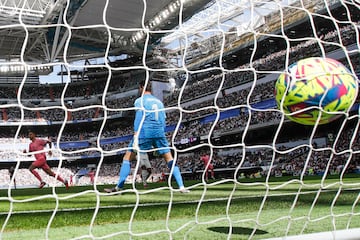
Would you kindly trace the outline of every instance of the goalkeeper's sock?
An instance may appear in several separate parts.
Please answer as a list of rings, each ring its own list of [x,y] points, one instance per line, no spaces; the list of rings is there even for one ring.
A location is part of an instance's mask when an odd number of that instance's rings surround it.
[[[172,173],[177,183],[179,188],[183,188],[184,186],[183,181],[179,167],[176,164],[173,166],[173,160],[172,160],[168,162],[168,168],[171,169],[173,167],[173,173]]]
[[[130,162],[129,160],[123,160],[123,162],[120,171],[119,176],[119,180],[117,186],[118,190],[119,189],[123,188],[126,178],[127,178],[131,171],[131,167]]]

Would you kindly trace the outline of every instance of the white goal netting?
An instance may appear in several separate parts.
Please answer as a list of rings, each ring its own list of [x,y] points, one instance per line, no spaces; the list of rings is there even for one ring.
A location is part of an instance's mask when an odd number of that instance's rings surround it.
[[[302,125],[289,120],[285,113],[278,109],[275,99],[275,81],[291,64],[308,57],[332,58],[345,65],[356,80],[360,74],[360,7],[358,1],[312,0],[257,1],[229,0],[200,1],[114,1],[67,0],[55,1],[0,1],[0,89],[1,118],[0,163],[0,239],[263,239],[357,239],[360,235],[360,166],[359,99],[335,121],[327,124]],[[138,96],[137,86],[141,80],[151,81],[154,95],[163,100],[167,115],[166,132],[176,164],[180,167],[186,188],[192,191],[188,194],[180,194],[163,159],[149,151],[152,173],[144,185],[140,163],[134,160],[122,195],[104,193],[103,189],[117,183],[123,155],[132,137],[135,100]],[[53,143],[46,151],[51,170],[71,183],[67,191],[63,184],[39,169],[39,174],[47,184],[44,189],[37,189],[40,181],[27,169],[34,158],[23,153],[30,143],[27,135],[29,130],[37,132],[39,138],[52,139]],[[209,162],[202,161],[204,155],[209,155]],[[14,175],[9,174],[9,167],[14,167]]]

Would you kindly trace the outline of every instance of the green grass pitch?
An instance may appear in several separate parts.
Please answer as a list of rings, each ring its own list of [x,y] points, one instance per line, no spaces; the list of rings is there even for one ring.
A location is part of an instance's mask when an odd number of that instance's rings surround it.
[[[338,176],[324,180],[320,177],[306,178],[303,182],[289,178],[275,178],[266,183],[263,179],[246,179],[236,182],[228,179],[215,181],[205,184],[201,182],[187,181],[185,185],[190,186],[191,193],[183,194],[169,189],[166,183],[153,183],[146,190],[140,185],[127,185],[126,191],[120,195],[105,194],[102,188],[110,186],[84,186],[72,187],[68,190],[62,187],[55,188],[4,190],[0,191],[0,213],[1,232],[0,239],[149,239],[260,239],[334,230],[335,229],[356,228],[360,227],[359,187],[359,175],[349,175],[340,182]]]

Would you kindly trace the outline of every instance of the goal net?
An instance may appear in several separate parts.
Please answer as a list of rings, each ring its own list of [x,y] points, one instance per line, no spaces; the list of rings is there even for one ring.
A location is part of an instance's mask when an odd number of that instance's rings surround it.
[[[226,0],[126,1],[64,0],[58,1],[21,0],[0,2],[0,59],[1,142],[0,147],[0,239],[202,239],[357,239],[360,235],[360,157],[358,80],[360,73],[360,11],[359,2],[343,0],[291,0],[261,1]],[[320,115],[330,113],[320,105],[326,101],[320,95],[319,115],[309,126],[290,120],[303,105],[289,114],[275,98],[275,84],[279,76],[300,60],[311,57],[334,59],[343,64],[355,81],[356,97],[348,109],[336,112],[338,118],[326,124],[319,124]],[[138,83],[144,80],[152,86],[154,95],[164,102],[167,117],[166,132],[175,162],[179,166],[188,194],[181,194],[165,162],[155,149],[147,151],[153,171],[147,179],[142,179],[140,156],[131,163],[131,172],[121,193],[105,193],[103,189],[117,185],[122,158],[132,138],[135,100],[138,96]],[[47,185],[38,190],[39,180],[27,169],[36,158],[23,152],[29,148],[28,131],[36,131],[38,138],[52,139],[52,146],[40,151],[47,154],[47,161],[56,177],[49,176],[39,168],[39,175]],[[68,180],[71,186],[67,191],[58,177]]]

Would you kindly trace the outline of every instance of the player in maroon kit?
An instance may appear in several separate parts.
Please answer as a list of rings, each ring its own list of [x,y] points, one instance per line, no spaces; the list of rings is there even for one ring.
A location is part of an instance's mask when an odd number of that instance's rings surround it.
[[[214,172],[214,168],[212,164],[210,162],[209,164],[210,156],[206,154],[205,154],[200,157],[201,162],[202,160],[205,168],[204,172],[205,170],[205,180],[208,181],[208,173],[210,172],[212,180],[213,179],[215,179]]]
[[[30,165],[29,169],[30,171],[40,182],[39,188],[43,188],[46,184],[42,179],[38,172],[34,169],[38,168],[42,168],[49,176],[55,177],[56,175],[51,169],[47,163],[46,157],[46,153],[44,152],[38,152],[44,150],[44,148],[48,143],[51,148],[51,139],[47,140],[36,138],[36,134],[33,132],[29,132],[29,140],[30,138],[31,142],[29,145],[29,151],[23,150],[24,153],[37,152],[39,153],[34,154],[36,160]],[[63,179],[62,177],[58,175],[56,179],[63,183],[67,187],[65,188],[69,188],[68,181]],[[49,154],[51,154],[51,151],[49,151]]]

